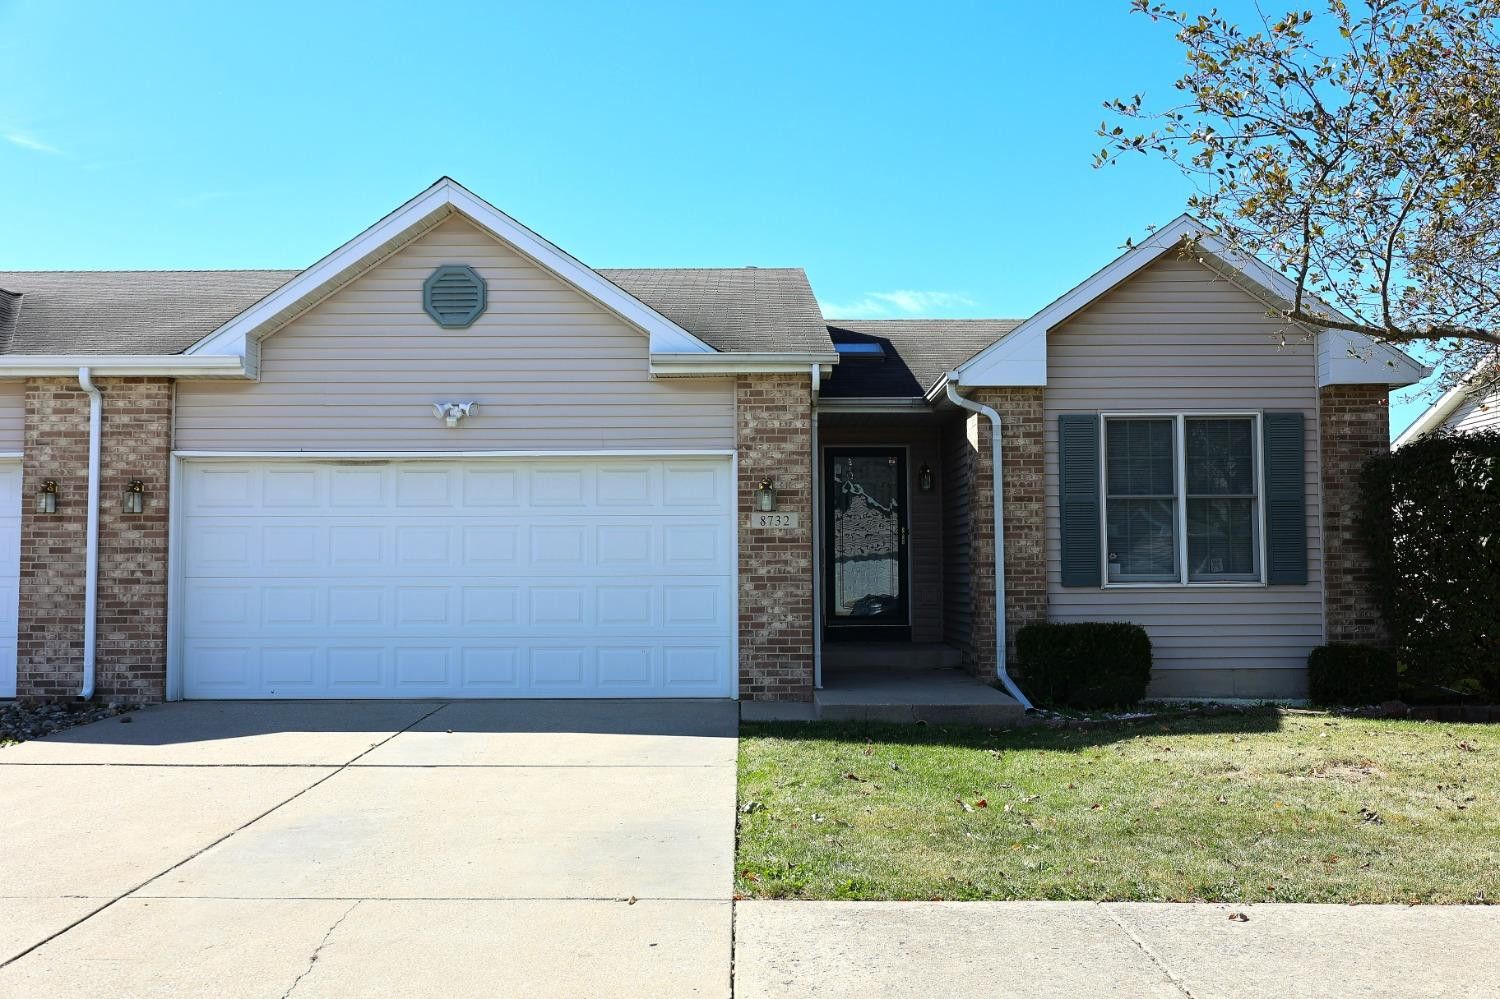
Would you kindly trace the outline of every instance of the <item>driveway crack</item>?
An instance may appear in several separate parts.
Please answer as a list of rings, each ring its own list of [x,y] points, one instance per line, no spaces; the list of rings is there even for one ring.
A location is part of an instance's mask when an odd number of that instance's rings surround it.
[[[287,999],[300,984],[312,971],[321,953],[336,930],[361,903],[362,899],[356,901],[333,922],[311,954],[307,966],[297,977],[283,994],[281,999]]]
[[[1146,943],[1142,938],[1137,935],[1124,919],[1117,915],[1109,905],[1102,904],[1098,907],[1103,910],[1108,916],[1148,959],[1182,995],[1191,999],[1197,999],[1188,987]]]

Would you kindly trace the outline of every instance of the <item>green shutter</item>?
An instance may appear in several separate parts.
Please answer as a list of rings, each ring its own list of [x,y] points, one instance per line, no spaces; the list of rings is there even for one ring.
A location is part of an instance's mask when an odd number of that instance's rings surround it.
[[[1066,587],[1097,587],[1101,585],[1101,546],[1100,531],[1101,509],[1099,452],[1100,421],[1096,414],[1063,414],[1058,417],[1061,584]]]
[[[1306,584],[1308,575],[1307,534],[1307,515],[1305,489],[1304,415],[1299,412],[1267,412],[1263,417],[1264,455],[1265,460],[1267,581],[1272,584]]]

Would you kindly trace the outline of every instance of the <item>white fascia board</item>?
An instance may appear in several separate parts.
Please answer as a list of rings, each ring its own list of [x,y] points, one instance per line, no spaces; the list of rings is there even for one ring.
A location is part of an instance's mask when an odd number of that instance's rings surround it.
[[[957,381],[962,386],[1046,385],[1046,336],[1048,331],[1148,265],[1187,235],[1202,232],[1202,227],[1184,214],[1124,253],[1025,321],[1000,340],[971,357],[956,369]]]
[[[278,327],[278,320],[310,302],[320,300],[365,261],[383,258],[383,251],[394,245],[402,245],[456,210],[546,270],[648,335],[652,350],[712,354],[715,350],[568,254],[449,178],[444,178],[193,345],[185,353],[247,353],[246,345]]]
[[[170,377],[247,378],[252,376],[247,371],[242,357],[233,355],[101,355],[16,355],[0,356],[0,378],[14,378],[76,375],[80,368],[87,367],[95,376],[161,376]]]
[[[660,377],[700,376],[759,373],[794,373],[811,375],[811,365],[818,365],[822,376],[827,376],[838,361],[837,355],[828,353],[728,352],[708,354],[651,351],[649,358],[651,374]]]
[[[1254,256],[1239,253],[1191,216],[1183,214],[1155,232],[1017,327],[1009,334],[958,367],[958,383],[967,386],[1045,385],[1046,333],[1165,254],[1186,237],[1192,237],[1197,247],[1218,260],[1230,273],[1241,275],[1279,301],[1292,302],[1296,295],[1296,283]],[[1428,373],[1425,367],[1392,345],[1357,333],[1314,329],[1319,339],[1319,385],[1350,383],[1386,384],[1395,387],[1415,383]],[[1319,302],[1334,320],[1349,321],[1339,310]]]
[[[1464,386],[1460,385],[1450,389],[1421,414],[1416,421],[1398,436],[1392,443],[1392,449],[1399,448],[1415,439],[1439,428],[1462,404],[1468,396],[1469,392]]]

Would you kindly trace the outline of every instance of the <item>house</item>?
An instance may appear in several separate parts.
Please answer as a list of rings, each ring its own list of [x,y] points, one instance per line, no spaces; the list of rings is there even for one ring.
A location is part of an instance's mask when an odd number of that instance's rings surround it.
[[[1386,447],[1387,391],[1423,374],[1404,354],[1337,335],[1281,341],[1265,306],[1287,295],[1285,279],[1178,219],[1028,319],[962,321],[847,321],[822,315],[801,269],[591,269],[446,177],[304,271],[0,272],[0,511],[5,614],[0,695],[134,699],[360,697],[714,697],[806,701],[837,658],[944,648],[981,678],[999,674],[1027,621],[1134,620],[1152,635],[1156,695],[1298,696],[1307,652],[1323,641],[1369,638],[1379,629],[1349,525],[1355,465]]]
[[[1495,371],[1476,370],[1470,373],[1470,377],[1446,391],[1405,430],[1393,441],[1392,448],[1398,448],[1420,437],[1440,430],[1460,435],[1489,431],[1500,431],[1500,382],[1496,382]]]

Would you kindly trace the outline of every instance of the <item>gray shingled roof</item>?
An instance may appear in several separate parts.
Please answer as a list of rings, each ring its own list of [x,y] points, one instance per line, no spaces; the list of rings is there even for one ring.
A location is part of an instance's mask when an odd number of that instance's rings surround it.
[[[8,354],[178,354],[299,272],[286,270],[249,271],[74,271],[0,272],[0,288],[22,295],[11,331],[0,328],[0,352]]]
[[[822,315],[804,271],[799,268],[711,268],[601,269],[597,272],[711,346],[724,351],[831,353],[832,348]]]
[[[179,353],[299,273],[291,270],[224,271],[142,271],[0,272],[0,288],[13,294],[0,296],[0,354]],[[805,272],[795,268],[675,269],[611,269],[598,272],[717,350],[812,352],[831,353],[832,347]]]
[[[943,375],[1016,328],[1024,320],[1014,319],[913,319],[905,320],[828,320],[827,329],[834,343],[878,343],[885,349],[882,359],[846,357],[824,383],[820,394],[826,398],[863,398],[912,397],[921,396]]]

